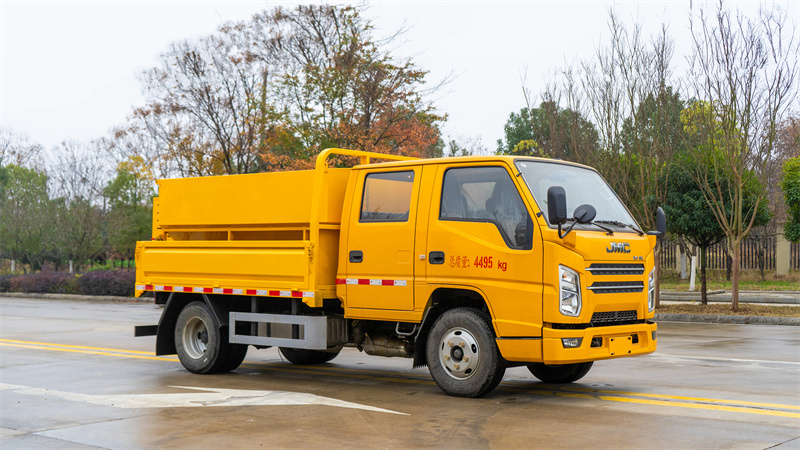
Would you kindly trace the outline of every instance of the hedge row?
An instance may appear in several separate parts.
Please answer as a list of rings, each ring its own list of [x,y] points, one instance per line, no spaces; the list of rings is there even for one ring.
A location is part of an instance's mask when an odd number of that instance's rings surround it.
[[[9,275],[0,276],[0,292],[47,293],[119,296],[134,296],[135,273],[126,271],[93,271],[83,274],[73,274],[57,272],[42,272],[31,274],[13,276]]]

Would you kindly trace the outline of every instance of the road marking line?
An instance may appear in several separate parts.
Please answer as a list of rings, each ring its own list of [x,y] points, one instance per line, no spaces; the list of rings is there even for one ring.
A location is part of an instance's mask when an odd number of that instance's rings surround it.
[[[734,412],[794,418],[800,418],[800,413],[762,409],[756,407],[795,410],[800,410],[800,406],[756,402],[656,394],[563,386],[555,389],[524,386],[522,385],[507,384],[500,386],[532,391],[537,394],[572,398],[593,399],[661,406],[668,406]],[[327,368],[313,368],[287,367],[269,363],[245,361],[245,365],[279,372],[303,374],[324,373],[368,380],[430,385],[434,384],[432,380],[423,379],[413,374],[403,374],[404,378],[400,378],[393,373],[371,370],[361,370],[331,367]],[[46,350],[65,352],[174,362],[179,360],[174,356],[151,356],[151,353],[139,351],[34,342],[4,339],[0,339],[0,346]],[[682,400],[705,403],[692,403],[673,401],[671,400]],[[627,398],[623,396],[640,397],[646,398]],[[612,395],[593,395],[591,394],[608,394]]]
[[[650,358],[671,359],[675,359],[696,360],[700,361],[707,360],[712,361],[735,362],[749,363],[770,364],[800,365],[800,362],[792,361],[757,360],[753,359],[747,359],[727,358],[703,356],[689,356],[677,355],[666,353],[659,354],[654,354],[650,356]]]
[[[125,351],[113,352],[108,352],[89,350],[83,350],[79,348],[62,348],[37,345],[14,344],[10,343],[0,342],[0,346],[46,350],[74,353],[123,357],[139,359],[157,360],[168,361],[177,361],[177,357],[167,357],[147,356],[143,355],[126,353]]]
[[[71,345],[48,343],[29,341],[25,341],[6,339],[0,339],[0,342],[34,345],[52,347],[68,348],[83,349],[116,352],[134,353],[135,354],[152,355],[152,352],[139,351],[133,350],[126,350],[107,348],[85,346]]]
[[[86,394],[0,383],[0,390],[30,395],[55,397],[71,401],[114,407],[131,409],[148,408],[218,407],[223,406],[275,406],[298,405],[321,405],[403,415],[409,414],[301,392],[227,389],[222,388],[175,386],[169,387],[192,391],[190,392],[149,394],[120,394],[116,395]]]
[[[649,400],[634,398],[616,397],[598,396],[597,398],[603,400],[653,405],[678,407],[733,412],[752,414],[796,418],[800,418],[800,413],[759,409],[753,408],[739,407],[716,405],[694,403],[674,402],[659,400]]]
[[[800,410],[800,406],[770,403],[717,399],[696,397],[678,396],[661,394],[639,393],[635,392],[592,389],[565,386],[561,389],[572,391],[585,392],[592,392],[601,394],[626,395],[640,397],[646,397],[660,399],[668,399],[715,403],[722,403],[734,405],[753,406],[757,406],[770,408],[774,408]]]

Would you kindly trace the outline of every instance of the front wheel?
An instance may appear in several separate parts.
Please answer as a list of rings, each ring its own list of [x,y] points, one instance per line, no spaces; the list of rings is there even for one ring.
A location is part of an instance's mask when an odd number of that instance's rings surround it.
[[[227,372],[235,369],[243,362],[248,346],[239,344],[230,344],[228,340],[214,324],[210,308],[205,302],[195,301],[185,306],[181,311],[177,320],[174,337],[177,354],[183,366],[192,373],[209,374]]]
[[[541,363],[532,363],[527,365],[530,372],[538,379],[544,382],[560,384],[571,383],[577,381],[585,376],[593,365],[593,362],[558,365],[548,365]]]
[[[506,364],[497,347],[489,316],[472,308],[455,308],[445,312],[437,319],[428,337],[426,352],[427,361],[431,375],[438,386],[448,395],[475,398],[491,392],[501,381],[505,372]]]

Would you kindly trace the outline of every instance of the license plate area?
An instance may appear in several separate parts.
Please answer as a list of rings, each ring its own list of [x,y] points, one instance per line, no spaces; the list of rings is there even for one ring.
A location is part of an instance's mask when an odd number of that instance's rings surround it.
[[[632,340],[632,336],[629,335],[625,336],[613,336],[607,338],[609,345],[610,356],[615,356],[626,355],[631,353],[633,344]]]

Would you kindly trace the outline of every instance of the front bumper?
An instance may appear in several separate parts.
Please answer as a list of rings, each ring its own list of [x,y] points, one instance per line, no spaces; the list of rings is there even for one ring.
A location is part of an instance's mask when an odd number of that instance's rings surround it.
[[[655,336],[657,327],[656,323],[646,323],[642,324],[600,327],[572,330],[565,330],[543,327],[542,350],[542,359],[545,364],[569,364],[653,353],[658,345]],[[573,348],[564,348],[562,338],[582,338],[581,346]]]

